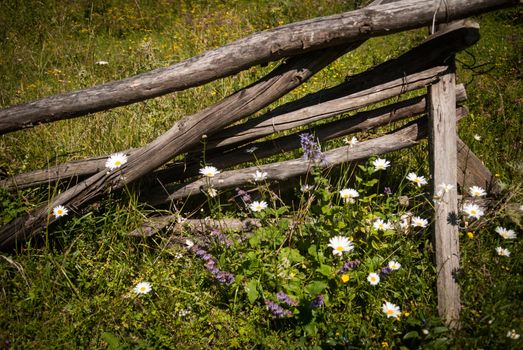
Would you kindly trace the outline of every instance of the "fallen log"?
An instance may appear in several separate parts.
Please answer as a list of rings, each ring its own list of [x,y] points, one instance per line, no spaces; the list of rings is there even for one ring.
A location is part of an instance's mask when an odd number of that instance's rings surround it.
[[[171,193],[144,197],[143,200],[154,206],[176,201],[200,193],[210,185],[217,190],[237,186],[252,181],[252,175],[257,171],[267,172],[267,181],[283,181],[307,173],[310,169],[311,163],[304,159],[295,159],[286,161],[221,172],[212,178],[203,178],[177,188]],[[372,156],[387,153],[416,145],[419,141],[427,136],[427,118],[423,117],[416,120],[395,131],[380,137],[359,143],[354,146],[346,146],[324,152],[325,164],[318,165],[325,167],[368,158]],[[461,117],[467,113],[466,107],[458,107],[456,114]]]
[[[200,112],[176,122],[171,129],[150,143],[130,155],[127,162],[117,169],[109,172],[104,169],[65,191],[46,203],[12,221],[0,229],[0,248],[14,247],[21,241],[34,235],[56,219],[50,215],[52,208],[58,205],[66,206],[71,210],[76,211],[88,202],[103,194],[122,187],[134,181],[162,165],[175,156],[197,145],[204,134],[222,128],[226,125],[243,118],[263,108],[299,85],[351,48],[357,47],[360,43],[355,43],[351,46],[340,47],[290,59],[254,84],[241,90]]]
[[[220,78],[231,75],[255,65],[291,56],[366,39],[373,37],[467,17],[502,7],[518,4],[521,0],[446,0],[443,7],[440,0],[405,0],[330,16],[303,21],[256,33],[220,48],[205,52],[201,55],[173,65],[155,70],[122,80],[116,81],[86,89],[55,96],[0,110],[0,134],[31,127],[36,125],[79,116],[124,105],[195,86]]]

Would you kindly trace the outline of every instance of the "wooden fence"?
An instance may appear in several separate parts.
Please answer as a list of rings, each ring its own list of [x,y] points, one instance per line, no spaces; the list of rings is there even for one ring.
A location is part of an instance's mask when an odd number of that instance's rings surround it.
[[[199,151],[201,139],[205,137],[207,162],[224,170],[252,160],[252,155],[244,151],[254,147],[258,159],[299,148],[298,133],[288,133],[320,120],[373,105],[410,91],[427,89],[424,95],[359,113],[309,129],[322,141],[341,137],[412,117],[420,116],[396,130],[353,146],[346,146],[324,152],[327,167],[354,161],[416,145],[427,136],[430,140],[433,183],[490,186],[491,174],[456,135],[456,122],[467,114],[467,109],[461,105],[467,98],[463,86],[454,84],[454,54],[479,41],[479,27],[476,23],[458,19],[520,2],[513,0],[448,0],[444,1],[410,0],[377,0],[361,10],[291,24],[258,33],[180,63],[123,80],[7,108],[0,110],[0,133],[6,133],[58,120],[76,117],[185,89],[236,73],[254,65],[287,57],[277,68],[259,80],[201,111],[177,121],[168,131],[142,148],[121,151],[128,155],[128,162],[115,171],[107,171],[104,156],[65,163],[55,167],[18,175],[0,181],[4,188],[21,188],[66,180],[75,184],[48,202],[14,220],[0,229],[0,249],[19,247],[25,240],[38,234],[55,220],[49,214],[53,207],[62,205],[75,211],[103,195],[139,180],[149,184],[141,199],[153,205],[169,203],[198,193],[209,183],[196,177],[201,163]],[[358,47],[368,38],[419,27],[430,27],[451,21],[416,47],[396,58],[348,79],[342,84],[310,94],[241,124],[230,125],[254,114],[295,88],[342,55]],[[449,324],[456,325],[459,317],[459,289],[452,275],[459,267],[459,252],[456,226],[449,223],[447,216],[457,213],[457,192],[452,192],[448,201],[436,205],[435,239],[438,274],[439,311]],[[282,162],[221,172],[211,180],[215,189],[228,188],[248,182],[256,170],[267,172],[269,180],[284,180],[303,174],[308,168],[305,159],[295,159]],[[185,161],[159,168],[180,154],[186,154]],[[285,136],[264,141],[266,136],[284,132]],[[165,226],[170,220],[160,220],[155,229]]]

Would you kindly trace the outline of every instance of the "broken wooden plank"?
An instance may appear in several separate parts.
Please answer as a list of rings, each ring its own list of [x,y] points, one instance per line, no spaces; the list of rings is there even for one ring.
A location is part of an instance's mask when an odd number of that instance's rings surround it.
[[[470,149],[458,136],[457,139],[458,175],[457,181],[465,193],[470,186],[478,186],[484,188],[489,194],[495,194],[500,192],[500,188],[492,174],[488,168],[483,163]]]
[[[423,27],[435,23],[446,22],[470,16],[502,7],[518,4],[520,0],[445,0],[445,6],[439,6],[440,0],[410,0],[396,2],[325,17],[318,18],[290,24],[250,35],[220,48],[208,51],[198,56],[167,67],[161,68],[129,78],[69,93],[50,97],[0,110],[0,134],[35,126],[39,124],[83,115],[124,105],[195,86],[223,77],[229,76],[252,66],[290,56],[345,44],[351,42],[410,29]]]
[[[440,188],[443,184],[452,186],[453,189],[442,193],[441,197],[434,204],[435,213],[433,226],[437,273],[438,312],[441,318],[452,328],[458,327],[461,307],[460,298],[460,289],[455,277],[459,270],[460,263],[457,196],[457,168],[455,90],[455,74],[452,60],[448,73],[442,76],[440,80],[429,88],[429,126],[430,164],[432,179],[432,190],[435,195],[440,192]]]

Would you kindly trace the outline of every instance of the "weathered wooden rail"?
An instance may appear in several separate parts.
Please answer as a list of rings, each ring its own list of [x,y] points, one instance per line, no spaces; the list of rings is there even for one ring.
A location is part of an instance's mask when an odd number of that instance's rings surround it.
[[[255,34],[194,58],[127,79],[0,110],[0,134],[128,104],[201,84],[236,73],[257,64],[288,57],[283,63],[261,79],[197,113],[179,120],[165,133],[142,148],[125,151],[129,161],[116,170],[108,172],[104,165],[108,156],[90,158],[1,180],[0,185],[7,188],[19,188],[69,180],[73,185],[46,203],[14,220],[0,229],[0,249],[20,247],[25,240],[38,234],[55,220],[49,213],[54,206],[63,205],[75,211],[101,196],[138,180],[148,182],[148,192],[141,199],[155,205],[176,201],[201,192],[208,180],[195,179],[200,164],[199,143],[203,136],[206,141],[206,160],[224,169],[252,160],[252,155],[244,152],[248,147],[256,146],[256,157],[261,158],[299,148],[297,133],[267,140],[266,136],[308,126],[313,122],[373,105],[410,91],[420,90],[420,96],[358,113],[311,129],[323,141],[420,116],[386,135],[362,142],[352,147],[347,146],[324,152],[327,167],[413,146],[429,135],[434,183],[489,185],[490,172],[456,135],[456,122],[468,112],[461,104],[466,98],[464,87],[454,84],[454,54],[479,40],[479,25],[469,21],[454,22],[428,37],[426,41],[399,57],[348,79],[340,85],[311,94],[235,126],[230,125],[254,114],[288,93],[342,55],[356,48],[370,37],[448,22],[521,2],[513,0],[403,0],[377,0],[364,9],[292,24]],[[459,315],[459,291],[452,274],[459,266],[459,250],[456,244],[456,227],[443,223],[441,218],[458,209],[453,197],[437,206],[435,240],[437,252],[439,311],[449,324],[456,325]],[[283,180],[303,174],[308,168],[305,159],[296,159],[237,170],[226,170],[211,180],[215,189],[236,186],[250,181],[255,170],[267,171],[269,180]],[[163,169],[158,169],[180,154],[186,154],[185,162],[173,163]]]

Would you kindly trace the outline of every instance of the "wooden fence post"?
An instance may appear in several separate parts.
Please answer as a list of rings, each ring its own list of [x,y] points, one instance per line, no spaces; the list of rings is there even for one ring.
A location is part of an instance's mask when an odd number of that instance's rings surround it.
[[[435,202],[434,240],[436,253],[437,279],[438,311],[440,315],[451,328],[458,328],[460,308],[460,294],[459,287],[455,279],[455,275],[459,268],[459,243],[457,219],[458,215],[457,200],[457,152],[455,82],[453,57],[448,73],[443,75],[438,82],[429,87],[429,129],[430,161],[433,184],[433,191],[434,195],[440,194]],[[452,190],[441,192],[441,184],[452,185]]]

